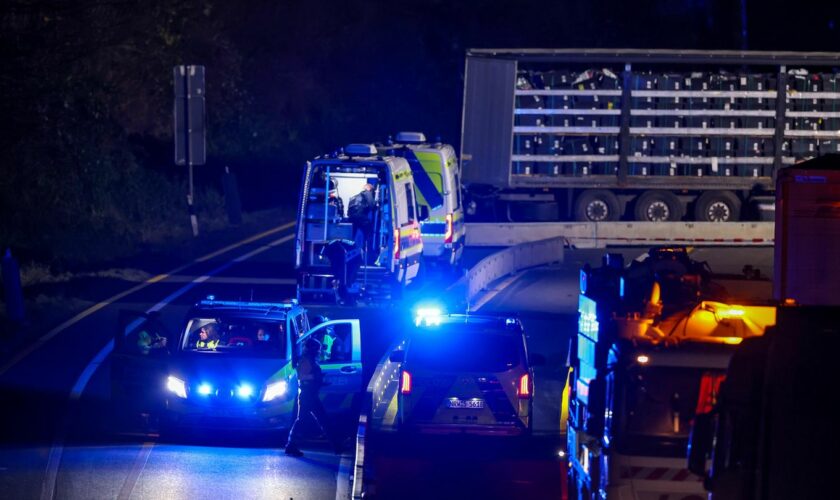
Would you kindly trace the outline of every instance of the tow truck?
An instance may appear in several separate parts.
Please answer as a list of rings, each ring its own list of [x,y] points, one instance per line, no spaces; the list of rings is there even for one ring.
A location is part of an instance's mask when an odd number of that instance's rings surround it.
[[[732,296],[726,288],[751,290],[739,295],[761,297],[769,282],[714,276],[706,264],[691,259],[683,247],[652,248],[645,259],[626,267],[621,254],[606,254],[599,268],[583,267],[580,276],[578,335],[573,339],[569,388],[567,437],[569,499],[594,499],[701,498],[704,494],[702,478],[686,470],[685,457],[691,422],[695,415],[711,411],[727,366],[736,346],[746,338],[760,337],[768,326],[775,324],[775,308],[757,300],[750,302]]]

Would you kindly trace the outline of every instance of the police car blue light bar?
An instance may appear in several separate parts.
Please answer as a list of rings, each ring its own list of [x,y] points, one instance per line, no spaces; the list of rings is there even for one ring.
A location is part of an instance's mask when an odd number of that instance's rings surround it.
[[[415,315],[415,326],[436,326],[441,324],[441,318],[443,314],[441,309],[436,307],[423,307],[417,309]]]
[[[377,151],[374,145],[370,144],[349,144],[345,149],[345,153],[349,156],[376,156]]]
[[[426,136],[421,132],[414,132],[405,131],[396,133],[396,141],[400,143],[420,144],[426,142]]]

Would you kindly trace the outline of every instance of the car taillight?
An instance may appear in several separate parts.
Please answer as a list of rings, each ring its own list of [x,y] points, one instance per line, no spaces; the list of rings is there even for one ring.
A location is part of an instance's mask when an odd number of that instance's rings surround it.
[[[401,394],[406,395],[411,394],[412,388],[412,379],[411,374],[407,371],[403,370],[401,374],[400,389]]]
[[[525,373],[520,377],[518,387],[518,397],[521,399],[528,399],[531,397],[530,378],[529,374]]]
[[[725,380],[725,374],[710,372],[704,372],[701,379],[696,409],[694,414],[710,413],[716,404],[722,382]]]
[[[453,216],[451,213],[446,215],[446,220],[444,238],[444,243],[452,243],[453,235]]]
[[[394,259],[400,259],[400,233],[399,229],[395,229],[394,232],[393,251]]]

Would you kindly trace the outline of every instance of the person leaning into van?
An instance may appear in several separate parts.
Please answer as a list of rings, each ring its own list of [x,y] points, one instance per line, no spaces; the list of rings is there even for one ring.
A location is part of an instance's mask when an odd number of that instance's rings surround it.
[[[366,183],[361,192],[350,199],[347,214],[353,225],[353,229],[355,246],[361,250],[366,255],[370,245],[370,236],[373,223],[372,216],[375,209],[374,185]]]

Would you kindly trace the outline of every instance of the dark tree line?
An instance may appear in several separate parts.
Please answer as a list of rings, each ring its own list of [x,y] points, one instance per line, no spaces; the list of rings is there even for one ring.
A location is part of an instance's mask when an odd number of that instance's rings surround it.
[[[217,174],[228,164],[240,177],[246,209],[289,204],[296,198],[300,169],[305,160],[351,142],[382,140],[399,129],[418,129],[458,145],[464,52],[469,47],[603,47],[740,48],[740,2],[705,0],[630,2],[616,0],[568,1],[504,0],[304,1],[254,0],[246,2],[164,0],[149,2],[122,0],[5,0],[0,9],[0,243],[33,258],[97,259],[130,252],[143,244],[173,238],[187,227],[184,198],[185,172],[172,166],[171,67],[180,64],[202,64],[207,67],[208,165],[198,170],[200,216],[211,218],[222,215]],[[836,50],[832,13],[799,6],[795,12],[778,0],[750,4],[752,49]],[[803,31],[780,37],[780,27]]]

